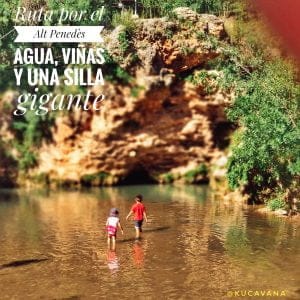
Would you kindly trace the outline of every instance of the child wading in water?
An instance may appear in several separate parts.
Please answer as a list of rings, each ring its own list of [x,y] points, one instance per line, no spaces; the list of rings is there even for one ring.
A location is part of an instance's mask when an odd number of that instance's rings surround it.
[[[129,213],[126,218],[127,221],[131,215],[134,214],[134,219],[136,234],[136,239],[139,239],[141,235],[142,229],[143,220],[145,219],[146,223],[148,221],[147,219],[146,210],[145,206],[141,203],[143,199],[142,195],[137,195],[135,198],[135,202],[136,202],[132,207]]]
[[[119,217],[119,213],[117,209],[116,208],[112,208],[110,212],[110,216],[107,219],[106,225],[107,237],[108,248],[110,248],[113,250],[115,250],[116,238],[117,230],[119,227],[123,235],[124,234],[123,229],[120,223]]]

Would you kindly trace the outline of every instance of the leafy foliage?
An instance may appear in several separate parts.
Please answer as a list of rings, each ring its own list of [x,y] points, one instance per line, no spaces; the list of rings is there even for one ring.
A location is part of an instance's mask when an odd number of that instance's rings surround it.
[[[185,181],[188,183],[194,183],[198,181],[198,177],[200,176],[202,177],[206,177],[208,173],[208,169],[206,165],[203,163],[196,168],[189,171],[185,173],[184,178],[185,176]]]
[[[216,81],[220,88],[236,95],[235,101],[227,112],[229,119],[239,126],[239,130],[233,135],[231,148],[232,154],[228,167],[228,175],[229,183],[232,188],[243,187],[245,192],[250,195],[250,200],[263,202],[267,199],[277,198],[280,194],[286,201],[290,192],[295,192],[299,183],[300,167],[299,103],[300,89],[295,68],[288,62],[276,55],[272,55],[271,48],[279,46],[270,38],[266,38],[265,33],[261,31],[261,23],[253,19],[247,20],[237,19],[235,26],[238,33],[232,41],[231,45],[219,44],[223,54],[208,64],[205,68],[218,70],[223,75]],[[199,79],[206,80],[203,74]]]
[[[280,198],[274,198],[270,200],[269,200],[267,204],[268,207],[273,211],[280,209],[284,209],[286,207],[286,203]]]
[[[85,186],[92,186],[92,185],[96,186],[103,185],[106,179],[109,175],[108,173],[104,172],[97,172],[99,173],[89,174],[83,175],[81,178],[81,183]]]
[[[121,31],[118,37],[119,44],[120,46],[120,50],[122,51],[123,55],[124,56],[127,51],[128,51],[130,47],[130,43],[128,33],[126,31],[122,31],[122,33]]]
[[[194,85],[198,87],[202,87],[205,93],[205,94],[209,94],[213,92],[218,88],[219,84],[220,76],[219,78],[218,74],[212,72],[210,73],[206,70],[203,70],[195,72],[187,77],[186,80],[190,82]]]
[[[294,175],[300,175],[299,163],[300,151],[300,134],[299,109],[300,85],[295,83],[295,74],[291,65],[280,61],[272,61],[262,68],[262,70],[253,72],[247,81],[243,83],[243,92],[240,92],[233,105],[228,112],[228,116],[232,121],[236,122],[240,125],[240,129],[232,146],[232,156],[229,163],[228,174],[229,183],[232,189],[244,184],[255,199],[259,198],[259,193],[268,188],[273,192],[277,189],[284,190],[290,187],[295,179]]]
[[[37,164],[37,149],[41,143],[43,139],[50,139],[51,135],[50,128],[54,120],[54,116],[49,115],[43,116],[36,116],[33,111],[29,111],[21,118],[13,120],[12,127],[15,132],[16,138],[14,142],[14,147],[18,150],[19,154],[18,162],[20,171],[25,171],[33,167]]]
[[[153,17],[158,17],[165,16],[171,14],[173,9],[177,7],[189,7],[194,10],[200,13],[209,13],[226,15],[233,14],[241,14],[244,10],[244,5],[242,1],[236,0],[157,0],[141,0],[142,6],[142,12],[143,16],[152,18]]]
[[[171,173],[167,173],[163,175],[162,178],[163,182],[167,184],[169,184],[173,183],[174,179],[175,179],[173,174]]]
[[[103,67],[105,74],[109,74],[105,76],[106,80],[108,80],[112,82],[116,82],[124,84],[128,84],[132,79],[132,78],[128,72],[120,67],[119,65],[112,57],[108,52],[104,53],[105,62],[106,62],[104,66]]]
[[[134,21],[132,13],[129,11],[121,11],[121,13],[115,13],[112,18],[112,25],[115,27],[122,25],[127,33],[131,35],[134,31],[136,27],[136,25]]]
[[[14,187],[15,185],[15,172],[17,168],[17,162],[11,154],[6,150],[9,146],[4,143],[0,137],[0,158],[1,156],[0,163],[0,168],[2,175],[1,173],[0,180],[0,186],[10,187]]]

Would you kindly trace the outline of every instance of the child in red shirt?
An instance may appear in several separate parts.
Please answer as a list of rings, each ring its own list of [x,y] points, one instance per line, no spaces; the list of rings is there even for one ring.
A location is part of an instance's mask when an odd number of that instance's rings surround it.
[[[136,234],[136,239],[139,239],[142,231],[142,226],[144,218],[147,223],[148,219],[147,221],[146,209],[145,206],[141,203],[143,199],[143,196],[139,194],[135,198],[135,202],[136,202],[132,207],[129,213],[126,218],[127,221],[131,215],[134,214],[134,219]]]

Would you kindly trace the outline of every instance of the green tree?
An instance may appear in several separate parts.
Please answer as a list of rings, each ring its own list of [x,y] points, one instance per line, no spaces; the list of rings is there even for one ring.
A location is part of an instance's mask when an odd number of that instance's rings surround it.
[[[247,193],[251,195],[254,201],[260,200],[261,195],[267,197],[275,193],[287,192],[295,186],[300,174],[300,124],[299,113],[300,85],[295,82],[295,71],[291,65],[280,60],[270,62],[260,70],[255,71],[244,84],[234,103],[228,112],[229,119],[239,124],[240,128],[236,134],[232,148],[232,155],[229,163],[228,176],[230,187],[235,188],[244,185]]]
[[[21,171],[25,171],[33,167],[37,164],[38,160],[38,152],[37,150],[41,143],[43,139],[51,140],[51,127],[54,121],[54,115],[37,116],[34,111],[29,111],[23,116],[13,120],[12,125],[12,129],[15,133],[16,138],[14,142],[14,146],[18,151],[19,155],[18,160],[18,166]]]
[[[243,10],[243,1],[237,0],[141,0],[142,7],[144,16],[152,18],[153,17],[161,17],[170,14],[174,8],[179,7],[189,7],[194,10],[200,13],[225,14],[225,15],[234,14],[240,14]]]

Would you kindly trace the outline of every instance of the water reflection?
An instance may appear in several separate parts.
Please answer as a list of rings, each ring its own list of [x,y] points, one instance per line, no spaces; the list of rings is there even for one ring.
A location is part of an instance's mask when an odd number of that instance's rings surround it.
[[[76,295],[87,298],[100,298],[106,295],[127,298],[138,297],[142,293],[144,298],[180,298],[184,294],[186,298],[205,299],[223,299],[227,291],[234,288],[245,289],[274,289],[279,287],[288,291],[288,298],[297,299],[300,274],[299,270],[300,252],[299,226],[287,219],[260,215],[242,203],[213,198],[206,187],[131,186],[130,187],[93,189],[84,191],[29,192],[23,191],[0,192],[0,265],[4,266],[16,262],[29,262],[32,258],[45,259],[42,263],[22,263],[16,268],[7,268],[0,270],[2,289],[1,298],[41,298],[51,299],[66,298]],[[149,223],[145,224],[143,239],[135,243],[134,230],[131,222],[125,222],[125,217],[133,202],[133,196],[138,193],[143,193],[149,217]],[[106,250],[105,223],[110,207],[117,207],[120,213],[121,222],[124,227],[124,236],[118,236],[116,252]]]
[[[139,267],[140,268],[144,266],[144,251],[143,246],[141,241],[135,241],[135,243],[133,245],[133,259],[135,266]]]
[[[119,263],[118,258],[116,254],[116,251],[110,250],[108,250],[107,253],[107,264],[109,269],[112,273],[116,273],[119,269]]]

